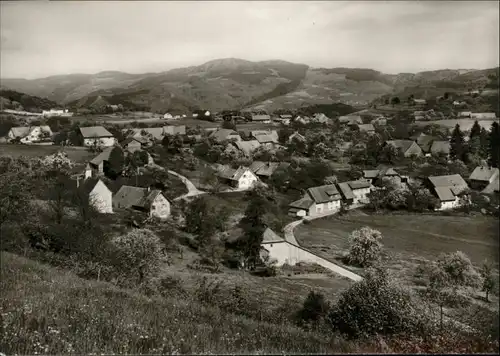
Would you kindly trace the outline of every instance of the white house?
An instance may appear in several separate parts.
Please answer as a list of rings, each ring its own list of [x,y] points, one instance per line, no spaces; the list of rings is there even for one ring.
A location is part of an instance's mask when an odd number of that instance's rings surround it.
[[[198,113],[193,113],[192,116],[193,118],[197,118],[198,117]]]
[[[21,127],[12,127],[9,131],[7,135],[7,140],[10,141],[17,139],[20,139],[20,143],[29,144],[45,140],[50,141],[53,134],[49,126],[45,125],[41,126]]]
[[[168,120],[169,119],[173,119],[173,118],[172,114],[168,113],[165,113],[163,117],[163,118]]]
[[[87,168],[85,174],[85,179],[80,182],[80,177],[76,177],[76,187],[81,195],[82,194],[89,199],[89,203],[100,213],[113,213],[112,196],[111,190],[107,187],[103,181],[97,178],[89,178],[87,174]]]
[[[352,181],[340,183],[337,184],[341,193],[342,197],[347,204],[357,206],[368,204],[369,202],[368,194],[371,192],[371,185],[368,181],[359,180],[357,181]]]
[[[334,184],[308,188],[303,198],[293,202],[289,206],[289,215],[302,217],[307,216],[316,216],[333,214],[339,211],[341,207],[341,195],[337,188]]]
[[[439,200],[441,205],[435,210],[447,210],[456,208],[460,206],[464,200],[460,197],[461,193],[462,193],[468,189],[468,186],[464,179],[458,174],[453,175],[437,176],[432,176],[428,178],[429,183],[432,190]]]
[[[220,180],[237,189],[242,189],[240,190],[248,189],[254,186],[259,180],[258,178],[249,168],[240,166],[238,169],[233,169],[227,166],[221,165],[217,167],[217,175]]]
[[[113,135],[102,126],[94,126],[92,127],[80,127],[80,134],[83,139],[83,145],[87,147],[95,146],[108,147],[112,147],[115,143],[115,139]]]
[[[149,216],[161,219],[165,219],[169,217],[171,212],[170,202],[165,197],[160,190],[152,190],[149,188],[136,187],[123,185],[116,193],[113,197],[113,206],[118,209],[130,208],[147,213]]]
[[[205,111],[204,115],[207,117],[211,115],[210,111],[206,110],[208,111]]]
[[[43,110],[42,112],[42,116],[48,117],[55,116],[72,116],[73,114],[73,113],[68,111],[68,109],[51,109],[49,110]]]

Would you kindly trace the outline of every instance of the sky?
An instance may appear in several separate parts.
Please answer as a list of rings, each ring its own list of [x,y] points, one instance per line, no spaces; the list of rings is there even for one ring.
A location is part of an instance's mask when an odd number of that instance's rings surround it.
[[[499,1],[493,1],[327,1],[323,2],[307,1],[140,1],[2,1],[0,3],[0,77],[29,79],[69,73],[94,73],[111,70],[133,73],[160,72],[175,68],[197,65],[219,58],[239,58],[253,61],[277,59],[324,68],[343,67],[371,68],[387,73],[412,72],[441,69],[481,69],[499,66]]]

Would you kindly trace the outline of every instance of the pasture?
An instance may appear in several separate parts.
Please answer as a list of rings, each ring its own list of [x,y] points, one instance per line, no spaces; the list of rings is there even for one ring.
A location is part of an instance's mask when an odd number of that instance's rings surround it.
[[[79,147],[69,146],[63,147],[56,145],[33,145],[11,144],[0,144],[0,156],[10,156],[14,158],[23,156],[32,157],[42,157],[53,154],[61,150],[65,151],[70,159],[75,162],[80,163],[86,162],[96,155],[90,152],[84,147]]]
[[[474,264],[479,265],[485,259],[495,263],[498,269],[499,253],[499,243],[498,220],[492,217],[476,216],[475,217],[414,214],[382,215],[369,215],[353,212],[344,216],[335,216],[314,220],[307,224],[299,225],[295,230],[295,235],[300,245],[312,251],[325,258],[342,264],[341,259],[347,253],[349,248],[348,237],[352,231],[367,226],[380,231],[383,237],[382,241],[386,255],[384,259],[387,263],[389,269],[399,277],[405,279],[413,275],[416,265],[430,260],[434,260],[442,253],[449,253],[459,251],[466,253]],[[346,266],[354,272],[363,273],[360,269],[354,267]]]
[[[439,125],[449,129],[453,129],[458,122],[462,131],[470,131],[476,119],[465,118],[463,119],[452,119],[444,120],[422,121],[417,121],[415,124],[419,126],[425,126],[433,124],[434,125]],[[487,130],[490,130],[494,120],[478,120],[479,125]]]

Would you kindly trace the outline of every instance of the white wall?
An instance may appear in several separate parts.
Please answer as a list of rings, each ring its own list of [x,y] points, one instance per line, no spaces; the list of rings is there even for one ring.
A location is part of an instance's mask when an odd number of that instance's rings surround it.
[[[369,198],[367,196],[370,192],[370,188],[366,188],[362,189],[359,189],[353,190],[353,193],[354,197],[353,202],[354,204],[361,203],[367,203],[369,202]]]
[[[314,204],[312,208],[311,210],[310,208],[310,215],[312,216],[328,214],[328,213],[333,214],[339,211],[341,206],[341,200],[336,200],[338,201],[326,202],[328,203]]]
[[[435,210],[448,210],[456,208],[460,206],[460,200],[457,196],[454,201],[451,201],[441,202],[440,207]]]
[[[251,187],[258,179],[253,173],[248,170],[240,177],[240,178],[238,182],[238,188],[241,189],[246,189]]]
[[[113,213],[112,204],[112,193],[103,182],[99,180],[96,184],[94,188],[91,192],[89,197],[90,201],[94,206],[100,213]]]
[[[165,219],[169,217],[171,209],[170,208],[170,204],[168,200],[161,194],[159,194],[155,199],[152,204],[150,214],[152,216],[157,217],[161,219]]]
[[[115,143],[115,139],[114,137],[111,137],[107,138],[85,138],[84,141],[84,146],[91,147],[89,146],[94,146],[95,143],[93,142],[97,141],[97,145],[99,146],[106,147],[110,147],[114,145]]]

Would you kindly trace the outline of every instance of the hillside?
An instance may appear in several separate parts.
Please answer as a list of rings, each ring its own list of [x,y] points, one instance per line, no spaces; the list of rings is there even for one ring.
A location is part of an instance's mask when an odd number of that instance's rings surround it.
[[[71,107],[82,107],[118,104],[131,108],[164,112],[168,111],[180,113],[197,109],[208,109],[214,111],[233,109],[252,109],[273,111],[277,109],[295,109],[306,106],[328,104],[335,102],[356,106],[363,106],[384,95],[405,95],[426,96],[441,95],[448,90],[463,91],[485,87],[490,81],[489,76],[497,74],[498,68],[483,70],[442,70],[413,73],[387,74],[364,68],[312,68],[306,65],[277,60],[254,62],[233,58],[212,60],[201,65],[175,69],[159,73],[131,74],[120,72],[103,72],[93,75],[81,74],[63,75],[33,80],[17,79],[2,79],[2,85],[8,88],[67,104]]]
[[[23,111],[36,112],[41,112],[42,110],[46,110],[57,107],[59,105],[57,103],[48,99],[30,95],[11,90],[0,89],[0,109],[7,109]]]

